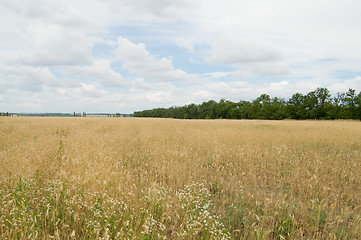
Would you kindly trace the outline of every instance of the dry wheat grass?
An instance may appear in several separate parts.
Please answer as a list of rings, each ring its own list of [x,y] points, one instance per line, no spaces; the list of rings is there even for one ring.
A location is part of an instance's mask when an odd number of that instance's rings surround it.
[[[361,239],[361,122],[343,121],[258,121],[141,119],[34,118],[17,117],[0,119],[0,239],[140,239],[352,239]]]

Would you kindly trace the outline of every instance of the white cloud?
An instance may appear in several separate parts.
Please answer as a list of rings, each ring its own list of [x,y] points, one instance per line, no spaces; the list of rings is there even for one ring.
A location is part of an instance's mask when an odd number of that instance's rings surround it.
[[[237,70],[232,73],[232,76],[236,78],[242,78],[266,75],[285,75],[290,73],[290,68],[283,60],[282,52],[266,43],[260,41],[241,38],[227,34],[213,41],[211,45],[211,51],[212,55],[205,59],[212,63],[235,67]]]
[[[175,40],[175,43],[178,47],[186,49],[189,53],[193,53],[194,51],[194,47],[193,43],[190,43],[192,42],[186,39],[183,39],[179,38]]]
[[[82,83],[81,86],[81,88],[77,88],[75,89],[75,93],[77,93],[77,95],[83,97],[79,100],[90,101],[94,102],[95,100],[95,99],[103,97],[107,95],[107,91],[99,89],[94,85],[90,84],[86,84]]]
[[[247,63],[241,64],[238,66],[238,70],[234,71],[231,75],[235,78],[247,78],[261,76],[278,76],[287,75],[291,74],[291,68],[287,65],[285,63],[279,62],[260,62],[258,63]]]
[[[157,59],[148,52],[144,44],[141,43],[137,44],[134,43],[125,38],[119,37],[118,40],[118,45],[115,51],[116,57],[118,60],[123,62],[123,68],[128,70],[132,73],[140,77],[148,78],[158,82],[190,81],[194,79],[194,77],[189,75],[185,72],[179,69],[175,69],[171,60],[164,57],[160,59]]]
[[[88,34],[100,31],[102,27],[95,19],[80,10],[73,7],[67,2],[63,3],[56,1],[50,1],[36,0],[31,2],[22,0],[9,1],[5,0],[2,10],[7,19],[15,28],[0,27],[0,32],[8,33],[16,40],[17,46],[8,41],[2,46],[4,50],[0,54],[8,53],[6,55],[7,63],[37,66],[66,65],[87,64],[91,62],[92,54],[92,49],[94,45],[94,38],[88,36]],[[11,49],[10,52],[5,49]]]
[[[61,26],[52,24],[45,24],[41,22],[33,22],[29,27],[27,33],[27,44],[29,45],[28,49],[22,49],[17,51],[13,56],[9,56],[9,62],[13,64],[20,64],[36,66],[68,65],[89,64],[91,61],[92,56],[91,52],[93,45],[92,40],[86,37],[84,32],[70,31]]]
[[[353,89],[360,91],[361,81],[361,76],[357,76],[357,77],[350,79],[348,79],[341,81],[335,83],[330,86],[329,85],[329,89],[332,94],[336,94],[338,92],[347,92],[350,88]]]
[[[52,0],[3,0],[0,5],[0,65],[0,107],[20,111],[74,111],[109,111],[130,112],[144,108],[177,106],[192,102],[198,103],[212,99],[251,100],[263,93],[286,98],[297,92],[306,93],[318,87],[327,87],[333,93],[353,88],[360,92],[360,62],[361,16],[359,12],[361,2],[357,0],[342,1],[334,0],[305,1],[269,0],[225,0],[221,2],[216,0],[198,1],[187,0],[177,1],[157,0],[153,1],[141,0]]]
[[[359,67],[354,65],[356,56],[361,56],[357,41],[361,38],[361,32],[356,30],[361,27],[361,16],[356,9],[361,6],[361,2],[353,0],[347,2],[321,0],[316,2],[311,0],[297,1],[278,0],[274,1],[261,0],[257,1],[247,0],[242,1],[232,0],[224,0],[221,5],[216,0],[202,1],[202,13],[196,21],[202,31],[203,39],[214,39],[214,35],[223,42],[230,41],[231,47],[233,41],[243,43],[242,39],[247,39],[251,42],[249,50],[248,58],[237,57],[237,46],[228,48],[227,46],[218,45],[217,41],[212,44],[212,55],[209,60],[225,64],[233,64],[247,60],[277,60],[290,69],[297,67],[299,63],[312,61],[323,58],[333,58],[347,63],[347,68],[358,71]],[[331,66],[319,74],[323,75],[330,71]],[[307,76],[307,68],[301,73]],[[254,75],[258,72],[252,69]],[[230,49],[234,49],[234,55],[232,53]]]
[[[160,0],[155,0],[151,1],[145,0],[135,0],[137,1],[129,0],[99,0],[99,1],[108,3],[110,8],[112,12],[121,16],[125,19],[133,19],[147,21],[173,21],[181,19],[187,19],[194,14],[194,11],[198,8],[199,4],[197,1],[187,0],[178,1]]]
[[[131,101],[140,101],[152,105],[157,105],[161,103],[167,102],[167,105],[175,103],[179,100],[179,95],[176,93],[181,89],[178,89],[171,84],[165,82],[152,84],[146,83],[143,78],[138,78],[133,81],[133,86],[130,90],[128,100]]]
[[[216,79],[219,78],[223,78],[228,76],[232,74],[229,72],[211,72],[209,73],[202,74],[199,76],[203,77],[207,77]]]
[[[100,84],[105,87],[124,87],[129,85],[126,79],[124,79],[120,73],[114,71],[111,66],[110,60],[100,59],[96,61],[91,65],[79,66],[74,66],[64,67],[62,71],[67,74],[94,80]]]
[[[43,17],[51,15],[51,13],[55,11],[56,7],[56,1],[48,2],[49,1],[39,0],[35,0],[31,2],[24,0],[3,0],[1,5],[2,8],[6,8],[17,14],[23,15],[23,16],[31,18],[36,18]]]
[[[259,89],[264,92],[261,93],[266,93],[272,96],[273,97],[289,97],[287,96],[289,93],[287,92],[289,85],[290,85],[288,81],[281,81],[279,82],[272,82],[265,87],[267,88],[261,89],[263,88]],[[286,91],[286,94],[285,93]]]
[[[255,95],[252,90],[253,86],[246,82],[241,81],[221,82],[214,82],[209,80],[202,83],[203,84],[198,84],[187,88],[182,92],[183,100],[187,102],[183,104],[196,103],[201,103],[205,101],[212,100],[219,100],[223,98],[237,102],[241,100],[245,100],[250,99]]]
[[[212,43],[212,56],[207,59],[208,61],[219,64],[237,66],[244,63],[261,62],[266,62],[277,61],[281,59],[281,52],[271,47],[259,44],[255,41],[233,38],[223,37],[218,39]]]
[[[264,93],[269,95],[272,97],[276,97],[288,99],[289,98],[294,94],[297,93],[306,94],[311,91],[315,90],[317,88],[322,86],[317,83],[314,82],[309,80],[305,80],[291,83],[291,82],[283,80],[283,81],[265,83],[261,84],[256,84],[251,88],[257,90],[255,91],[253,99]]]
[[[0,76],[3,80],[5,82],[5,86],[10,89],[18,89],[28,91],[42,91],[45,85],[61,85],[61,80],[58,79],[48,68],[44,67],[29,67],[25,66],[17,67],[13,67],[7,66],[9,67],[0,67]]]
[[[66,27],[70,30],[74,29],[91,31],[98,30],[101,26],[98,22],[89,15],[90,11],[89,6],[83,4],[91,1],[79,0],[76,2],[69,0],[55,1],[37,0],[33,0],[30,2],[26,0],[3,0],[0,7],[5,13],[12,14],[12,17],[17,19],[24,20],[25,24],[32,21],[41,21],[45,23],[50,23]],[[75,3],[82,3],[81,7],[77,7]],[[91,5],[95,5],[93,1]]]

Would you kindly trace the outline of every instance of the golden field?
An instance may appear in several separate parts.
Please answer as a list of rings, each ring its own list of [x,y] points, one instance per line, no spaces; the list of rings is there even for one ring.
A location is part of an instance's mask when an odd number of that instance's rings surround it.
[[[361,123],[357,121],[288,121],[200,120],[93,118],[48,118],[2,117],[0,121],[0,239],[361,239]]]

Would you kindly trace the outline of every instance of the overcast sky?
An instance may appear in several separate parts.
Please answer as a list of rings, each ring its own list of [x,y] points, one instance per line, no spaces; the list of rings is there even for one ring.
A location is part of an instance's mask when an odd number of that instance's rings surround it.
[[[326,87],[333,93],[346,91],[351,88],[361,91],[361,1],[355,0],[145,0],[0,0],[0,112],[113,112],[130,113],[139,110],[161,107],[179,106],[191,103],[198,104],[211,99],[218,101],[222,98],[234,101],[255,99],[263,93],[287,99],[297,92],[305,94],[319,87]]]

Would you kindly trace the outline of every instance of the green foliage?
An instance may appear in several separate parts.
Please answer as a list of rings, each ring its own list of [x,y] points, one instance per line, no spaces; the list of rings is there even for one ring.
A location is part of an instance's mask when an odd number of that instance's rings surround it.
[[[175,118],[180,119],[266,119],[270,120],[293,119],[361,119],[361,92],[357,95],[355,90],[350,89],[345,93],[339,93],[332,99],[328,88],[318,88],[304,95],[299,93],[294,94],[288,101],[276,97],[272,98],[268,94],[263,94],[251,102],[247,101],[241,101],[237,103],[223,99],[218,102],[211,100],[198,105],[192,104],[180,107],[162,108],[141,111],[133,113],[135,117]]]

